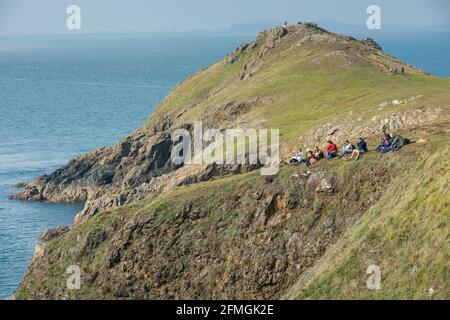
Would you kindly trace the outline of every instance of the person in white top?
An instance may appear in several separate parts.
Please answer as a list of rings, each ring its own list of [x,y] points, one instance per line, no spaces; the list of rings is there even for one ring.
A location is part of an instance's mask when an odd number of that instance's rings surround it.
[[[346,140],[345,143],[345,144],[339,153],[339,157],[341,158],[347,154],[352,154],[352,153],[355,148],[353,144],[348,141],[350,140]]]
[[[298,164],[306,162],[306,157],[302,150],[303,149],[299,149],[295,155],[291,158],[290,163],[293,163]]]

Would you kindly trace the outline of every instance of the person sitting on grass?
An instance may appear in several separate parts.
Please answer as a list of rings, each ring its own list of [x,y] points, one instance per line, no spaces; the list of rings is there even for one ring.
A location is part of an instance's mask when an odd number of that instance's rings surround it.
[[[316,145],[313,153],[313,156],[316,161],[318,161],[324,158],[324,154],[322,150],[317,146]]]
[[[309,166],[316,161],[313,156],[313,153],[310,151],[308,152],[307,153],[306,165]]]
[[[384,126],[383,129],[384,138],[387,142],[390,147],[391,144],[393,139],[390,134],[389,135],[386,131],[386,126]]]
[[[354,156],[356,160],[358,160],[361,154],[368,152],[368,149],[367,144],[363,138],[359,138],[359,140],[357,144],[357,149],[354,149],[352,153],[351,160]]]
[[[327,160],[330,160],[338,154],[338,149],[336,145],[330,140],[328,140],[327,152]]]
[[[345,144],[339,153],[339,158],[341,158],[345,156],[347,154],[351,154],[355,148],[355,146],[347,140],[346,139]]]
[[[391,151],[395,151],[400,149],[401,148],[405,145],[411,143],[411,141],[407,138],[402,137],[402,136],[397,134],[393,134],[392,138],[392,142],[390,147]]]
[[[303,149],[299,149],[295,155],[291,158],[290,163],[293,164],[298,164],[305,163],[306,161],[306,157],[302,150]]]
[[[381,153],[386,153],[390,151],[391,149],[391,144],[390,140],[386,137],[382,139],[379,146],[378,146],[376,150]]]

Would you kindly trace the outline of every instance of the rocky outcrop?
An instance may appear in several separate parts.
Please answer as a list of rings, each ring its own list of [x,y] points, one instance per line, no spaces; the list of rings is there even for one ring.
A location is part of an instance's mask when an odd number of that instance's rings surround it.
[[[232,101],[224,103],[214,105],[210,106],[206,112],[199,118],[203,121],[203,125],[206,127],[218,128],[216,126],[220,124],[219,129],[232,128],[238,126],[238,120],[244,115],[248,113],[252,110],[258,108],[259,104],[264,103],[263,99],[258,98],[260,97],[256,97],[248,101]]]
[[[13,185],[13,186],[17,188],[22,188],[27,186],[27,183],[23,182],[18,182]]]
[[[92,209],[95,203],[101,204],[94,210],[90,210],[91,213],[127,202],[127,195],[140,186],[177,169],[170,159],[173,144],[168,130],[171,125],[172,117],[167,117],[158,122],[146,131],[140,130],[119,142],[115,147],[102,148],[81,156],[72,160],[65,166],[48,175],[43,176],[29,183],[18,193],[10,198],[20,200],[32,200],[56,202],[87,202],[87,206]],[[110,197],[109,204],[97,200],[103,197]],[[114,196],[118,197],[117,202],[113,200]]]
[[[359,118],[357,111],[351,112],[346,118],[326,123],[318,127],[313,128],[298,138],[300,144],[310,148],[316,145],[320,145],[329,139],[337,143],[342,143],[347,139],[357,139],[360,137],[367,139],[370,137],[379,136],[384,129],[390,132],[400,129],[433,122],[437,119],[450,115],[450,106],[429,106],[410,109],[393,112],[389,112],[374,116],[369,119]],[[381,108],[387,108],[389,104],[385,103]]]
[[[249,63],[245,64],[240,74],[240,79],[245,80],[253,76],[259,69],[264,63],[263,57],[278,44],[284,36],[288,34],[288,29],[285,27],[276,27],[260,34],[255,43],[262,43],[258,45],[258,51],[253,59]]]
[[[40,239],[44,241],[50,241],[55,239],[59,237],[70,230],[70,227],[66,226],[60,226],[56,228],[49,229],[45,231],[37,237]]]

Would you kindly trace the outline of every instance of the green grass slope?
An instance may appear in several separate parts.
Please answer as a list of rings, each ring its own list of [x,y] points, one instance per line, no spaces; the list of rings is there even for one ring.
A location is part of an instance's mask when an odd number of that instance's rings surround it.
[[[288,298],[306,299],[450,299],[450,163],[448,156],[450,150],[446,144],[449,134],[442,136],[442,142],[435,151],[425,147],[421,158],[415,162],[405,164],[404,171],[394,184],[387,188],[385,194],[376,205],[369,209],[355,226],[348,230],[330,250],[309,270],[301,276],[299,282],[289,291]],[[381,288],[377,290],[368,290],[366,283],[368,276],[365,271],[371,265],[377,265],[381,272]]]

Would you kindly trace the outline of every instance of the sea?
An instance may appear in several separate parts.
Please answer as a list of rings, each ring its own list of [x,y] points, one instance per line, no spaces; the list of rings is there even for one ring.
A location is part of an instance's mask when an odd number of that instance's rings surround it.
[[[8,196],[18,191],[13,185],[18,182],[25,182],[52,171],[65,164],[71,158],[99,147],[112,145],[124,136],[132,132],[144,122],[155,107],[176,84],[203,67],[223,58],[225,54],[241,44],[254,39],[255,34],[199,33],[106,33],[100,34],[31,35],[11,36],[0,36],[0,299],[6,299],[14,292],[28,266],[40,233],[49,228],[72,223],[75,214],[82,209],[83,204],[55,204],[8,200]],[[376,39],[387,52],[436,76],[450,77],[450,41],[448,32],[416,36],[388,37]]]

